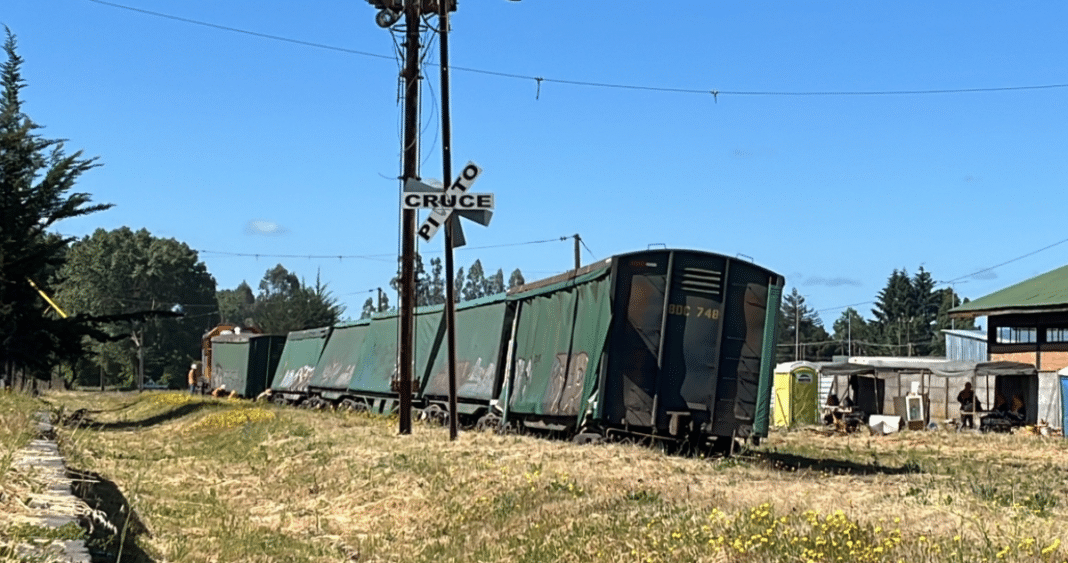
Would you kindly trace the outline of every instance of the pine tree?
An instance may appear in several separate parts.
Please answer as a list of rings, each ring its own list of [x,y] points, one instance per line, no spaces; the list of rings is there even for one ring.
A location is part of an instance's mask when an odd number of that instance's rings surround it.
[[[443,264],[441,258],[434,258],[430,260],[431,268],[431,273],[429,278],[428,305],[433,305],[442,304],[446,302],[445,289],[445,281],[443,275]]]
[[[791,293],[785,296],[780,311],[780,337],[777,354],[777,361],[806,360],[814,361],[830,359],[833,346],[818,314],[806,304],[804,298],[794,287]]]
[[[879,293],[873,310],[874,322],[878,343],[882,345],[882,355],[901,355],[907,348],[907,338],[916,313],[916,305],[913,300],[914,294],[912,284],[907,271],[895,269],[888,279],[887,284]]]
[[[465,270],[462,266],[456,271],[453,283],[453,293],[454,301],[458,303],[463,300],[463,290],[465,279],[464,274]]]
[[[962,300],[954,291],[952,287],[947,287],[936,292],[939,305],[936,315],[936,320],[931,349],[931,354],[941,356],[946,355],[945,337],[941,331],[949,329],[972,330],[976,329],[974,318],[960,319],[951,319],[948,313],[951,309],[967,302],[967,299]]]
[[[525,280],[523,275],[521,271],[517,267],[511,274],[509,278],[508,288],[506,289],[510,290],[521,285],[525,284]]]
[[[505,290],[503,269],[498,269],[495,274],[486,280],[486,295],[495,295],[504,292]]]
[[[479,259],[476,259],[468,271],[466,280],[463,286],[462,300],[467,301],[477,299],[485,295],[486,283],[483,268]]]
[[[874,355],[871,353],[870,330],[868,322],[853,308],[849,306],[834,323],[832,327],[834,331],[833,339],[837,341],[834,348],[834,355],[853,356]]]
[[[370,318],[376,311],[374,301],[374,299],[369,297],[364,303],[362,309],[360,319]]]
[[[25,85],[21,75],[23,60],[17,53],[16,38],[8,28],[4,48],[7,58],[0,72],[0,174],[0,367],[4,368],[0,376],[10,385],[16,372],[44,377],[49,374],[51,367],[62,361],[72,360],[82,354],[83,336],[94,332],[81,318],[59,318],[55,312],[46,313],[49,307],[30,282],[46,293],[53,294],[51,275],[61,263],[66,246],[73,240],[46,232],[59,221],[107,209],[111,205],[90,205],[90,195],[85,193],[69,193],[81,175],[97,165],[94,158],[83,158],[81,151],[67,155],[62,141],[46,139],[35,133],[40,127],[22,112],[21,92]]]

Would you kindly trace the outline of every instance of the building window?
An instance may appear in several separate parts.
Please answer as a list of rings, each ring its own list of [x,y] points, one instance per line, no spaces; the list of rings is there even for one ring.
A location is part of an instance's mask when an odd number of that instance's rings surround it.
[[[1046,328],[1046,342],[1068,342],[1068,328]]]
[[[1037,334],[1036,328],[1008,327],[997,327],[996,331],[996,342],[1000,344],[1018,344],[1035,343]]]

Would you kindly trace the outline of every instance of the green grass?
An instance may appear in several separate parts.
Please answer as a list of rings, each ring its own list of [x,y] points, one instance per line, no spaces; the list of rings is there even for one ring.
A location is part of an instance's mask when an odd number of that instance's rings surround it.
[[[411,436],[397,436],[395,419],[359,414],[304,411],[247,402],[194,398],[178,393],[131,395],[82,393],[49,395],[46,399],[70,413],[82,407],[93,411],[82,425],[61,430],[62,446],[73,466],[112,481],[145,529],[127,526],[132,546],[154,561],[492,561],[517,562],[576,561],[1066,561],[1068,551],[1058,541],[1068,535],[1068,450],[1063,439],[915,432],[884,436],[827,436],[803,430],[773,434],[764,446],[730,459],[669,456],[647,447],[615,444],[584,446],[526,436],[467,432],[451,443],[446,429],[417,424]]]

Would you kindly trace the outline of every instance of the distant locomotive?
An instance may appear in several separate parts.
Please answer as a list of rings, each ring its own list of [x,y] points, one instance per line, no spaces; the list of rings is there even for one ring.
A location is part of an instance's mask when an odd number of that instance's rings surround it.
[[[767,435],[777,319],[784,277],[747,261],[695,250],[659,249],[625,254],[496,295],[456,305],[456,365],[459,420],[483,428],[506,426],[557,432],[585,442],[626,435],[705,445],[723,445],[735,438],[758,439]],[[396,410],[398,314],[394,312],[331,328],[289,333],[281,358],[262,377],[274,376],[270,386],[275,401],[317,407],[332,406],[386,413]],[[416,309],[412,403],[429,419],[448,420],[448,377],[443,306]]]

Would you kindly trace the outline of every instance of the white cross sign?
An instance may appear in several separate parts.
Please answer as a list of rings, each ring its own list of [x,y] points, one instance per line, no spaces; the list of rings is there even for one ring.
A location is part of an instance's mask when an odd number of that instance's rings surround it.
[[[416,233],[424,240],[429,242],[454,211],[467,218],[488,226],[494,205],[493,193],[485,194],[467,193],[470,188],[483,170],[472,162],[468,162],[453,183],[443,192],[414,180],[407,180],[402,198],[402,205],[404,209],[433,208],[432,212]],[[461,246],[465,243],[462,231],[456,223],[453,234],[457,240],[455,246]]]

